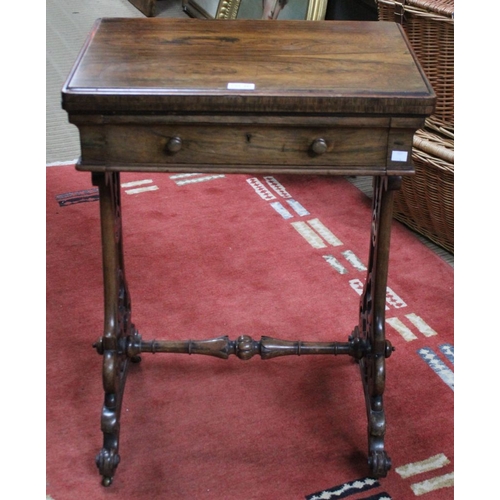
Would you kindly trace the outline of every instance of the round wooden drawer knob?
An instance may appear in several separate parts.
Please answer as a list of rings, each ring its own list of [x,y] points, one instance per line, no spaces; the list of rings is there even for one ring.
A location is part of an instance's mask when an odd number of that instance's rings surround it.
[[[318,155],[323,154],[327,151],[327,144],[325,140],[321,138],[319,138],[314,140],[311,146],[312,151]]]
[[[167,151],[171,153],[175,153],[181,150],[182,146],[182,140],[180,137],[176,136],[171,138],[170,138],[166,146]]]

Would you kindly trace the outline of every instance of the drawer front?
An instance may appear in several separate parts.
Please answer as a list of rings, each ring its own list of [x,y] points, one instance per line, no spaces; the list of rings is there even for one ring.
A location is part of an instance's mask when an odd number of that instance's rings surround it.
[[[354,127],[317,127],[249,125],[223,125],[219,124],[201,125],[169,125],[108,124],[104,125],[80,125],[83,163],[154,165],[220,165],[249,166],[272,165],[306,167],[351,167],[371,165],[386,166],[388,129],[383,127],[364,128]]]

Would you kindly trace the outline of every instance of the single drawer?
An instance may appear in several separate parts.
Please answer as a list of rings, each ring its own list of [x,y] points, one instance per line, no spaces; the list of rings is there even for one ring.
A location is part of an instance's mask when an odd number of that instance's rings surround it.
[[[156,166],[232,165],[236,168],[252,165],[258,166],[315,167],[361,167],[366,165],[385,167],[388,148],[388,129],[383,127],[307,126],[266,125],[260,124],[209,124],[177,124],[162,125],[120,124],[104,124],[80,125],[83,164],[131,165]]]

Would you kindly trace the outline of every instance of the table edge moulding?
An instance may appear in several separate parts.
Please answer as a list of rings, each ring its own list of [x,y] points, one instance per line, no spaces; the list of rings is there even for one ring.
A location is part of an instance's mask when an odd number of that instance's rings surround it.
[[[392,465],[384,445],[386,423],[383,402],[386,360],[394,350],[385,336],[385,307],[393,195],[400,185],[401,176],[414,174],[411,158],[413,135],[433,111],[436,97],[399,25],[387,22],[349,21],[293,21],[102,18],[96,21],[62,89],[62,106],[80,133],[81,153],[76,169],[91,173],[93,184],[99,188],[104,285],[104,330],[93,346],[103,358],[103,380],[104,400],[101,416],[103,447],[95,459],[105,487],[111,485],[119,460],[120,413],[129,362],[139,362],[143,353],[174,353],[201,354],[226,359],[231,355],[246,360],[258,355],[264,360],[287,355],[349,355],[360,364],[368,423],[368,462],[372,476],[384,477]],[[126,281],[123,248],[120,172],[193,172],[294,174],[299,175],[368,175],[374,178],[368,270],[359,306],[359,321],[344,341],[319,342],[283,340],[266,336],[257,339],[244,335],[232,340],[227,336],[204,340],[144,340],[131,318],[131,295]]]

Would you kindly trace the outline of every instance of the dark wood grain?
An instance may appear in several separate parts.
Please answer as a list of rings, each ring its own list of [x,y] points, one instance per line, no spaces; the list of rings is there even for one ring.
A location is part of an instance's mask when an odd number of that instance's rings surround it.
[[[165,112],[180,111],[240,112],[387,113],[426,115],[433,110],[435,96],[414,58],[400,27],[396,24],[383,22],[324,22],[235,20],[156,19],[103,19],[97,22],[75,68],[63,90],[63,107],[69,111],[91,111],[98,107],[102,112],[123,111],[125,106],[131,111]],[[255,91],[227,90],[228,83],[250,83],[255,85]]]
[[[334,128],[312,127],[241,126],[221,125],[208,127],[183,125],[169,126],[136,126],[122,125],[102,128],[103,134],[85,135],[86,139],[82,143],[83,153],[88,161],[98,162],[104,158],[111,164],[135,163],[142,164],[150,162],[154,164],[195,164],[203,155],[204,163],[216,165],[223,164],[232,164],[236,166],[258,165],[331,166],[360,166],[385,164],[388,135],[385,128]],[[311,150],[314,140],[323,139],[327,147],[323,154],[318,154]],[[176,138],[182,141],[179,151],[171,152],[167,146],[169,141]]]
[[[70,121],[80,128],[82,153],[78,169],[94,171],[112,170],[187,171],[191,169],[248,173],[272,168],[275,173],[283,172],[368,175],[389,173],[398,175],[412,172],[411,157],[413,134],[433,108],[435,96],[413,55],[403,32],[397,24],[378,22],[232,21],[182,19],[103,19],[97,21],[62,91],[63,107],[68,111]],[[392,150],[407,152],[407,161],[391,161]],[[228,89],[230,83],[255,85],[252,90]],[[178,143],[174,153],[168,146],[171,140]],[[324,146],[320,152],[313,146],[319,142]]]

